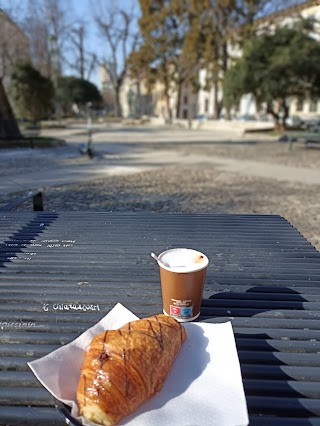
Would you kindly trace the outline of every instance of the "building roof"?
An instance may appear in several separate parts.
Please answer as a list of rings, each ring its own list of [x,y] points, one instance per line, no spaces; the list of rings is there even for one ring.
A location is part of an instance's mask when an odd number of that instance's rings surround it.
[[[320,8],[320,0],[308,0],[301,3],[300,3],[277,11],[256,20],[255,23],[257,25],[265,23],[279,19],[281,19],[284,17],[291,16],[299,13],[308,8],[319,6]]]
[[[22,29],[16,24],[4,10],[0,8],[0,22],[2,19],[4,20],[10,24],[10,25],[14,26],[17,31],[28,41],[28,39],[26,35]]]

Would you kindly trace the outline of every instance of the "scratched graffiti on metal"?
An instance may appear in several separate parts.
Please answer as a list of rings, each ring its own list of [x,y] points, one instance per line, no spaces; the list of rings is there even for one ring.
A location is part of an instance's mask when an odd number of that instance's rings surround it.
[[[0,322],[0,329],[9,328],[26,328],[35,327],[36,325],[37,324],[32,322],[14,321],[4,321]]]
[[[36,255],[36,253],[34,252],[25,252],[14,254],[14,256],[13,257],[11,252],[6,252],[7,258],[5,259],[10,260],[17,260],[15,259],[29,260],[29,261],[33,258],[31,257]]]
[[[42,240],[41,243],[46,244],[46,247],[49,248],[56,248],[61,247],[65,248],[68,247],[72,247],[76,240],[68,240],[50,239],[45,239],[47,240]]]
[[[35,247],[41,247],[43,246],[48,248],[52,248],[63,247],[63,248],[72,247],[76,240],[66,239],[58,240],[60,239],[46,239],[38,241],[33,239],[28,243],[11,242],[4,244],[8,247],[28,247],[26,246]]]
[[[43,306],[43,311],[47,312],[50,311],[78,311],[87,312],[100,311],[100,309],[99,305],[90,304],[72,303],[60,303],[48,304],[44,303]]]

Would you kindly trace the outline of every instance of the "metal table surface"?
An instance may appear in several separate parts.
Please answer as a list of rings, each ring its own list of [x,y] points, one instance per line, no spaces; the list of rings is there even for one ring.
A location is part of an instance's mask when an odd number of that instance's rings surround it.
[[[158,253],[172,247],[191,247],[204,252],[210,258],[200,320],[218,322],[232,320],[240,360],[251,425],[320,425],[320,253],[283,218],[278,216],[245,215],[148,214],[73,212],[11,212],[0,215],[0,425],[62,425],[63,421],[55,409],[50,394],[40,385],[27,366],[27,362],[40,357],[69,342],[104,316],[118,301],[142,318],[162,311],[158,267],[149,252]]]

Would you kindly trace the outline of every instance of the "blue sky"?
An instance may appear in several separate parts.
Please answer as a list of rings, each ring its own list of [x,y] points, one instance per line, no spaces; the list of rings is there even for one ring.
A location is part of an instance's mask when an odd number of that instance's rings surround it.
[[[100,58],[105,57],[109,54],[106,49],[106,45],[103,41],[94,22],[94,12],[92,9],[92,4],[99,4],[99,0],[62,0],[61,3],[63,7],[68,13],[68,18],[71,22],[74,21],[81,20],[88,24],[88,33],[85,41],[87,49],[96,53]],[[0,8],[7,10],[12,11],[18,21],[25,13],[28,0],[0,0]],[[108,5],[117,4],[119,7],[130,10],[133,5],[137,14],[139,9],[138,0],[101,0],[102,5]],[[97,72],[90,78],[94,83],[98,84]],[[66,69],[66,73],[70,75],[70,70]]]

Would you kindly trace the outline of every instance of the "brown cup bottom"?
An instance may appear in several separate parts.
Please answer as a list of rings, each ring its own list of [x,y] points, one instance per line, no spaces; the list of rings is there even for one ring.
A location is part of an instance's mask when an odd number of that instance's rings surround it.
[[[182,322],[192,321],[200,315],[200,308],[206,271],[206,267],[200,270],[187,273],[179,273],[170,271],[160,267],[160,275],[163,306],[163,312],[167,315],[174,317],[177,321]]]

